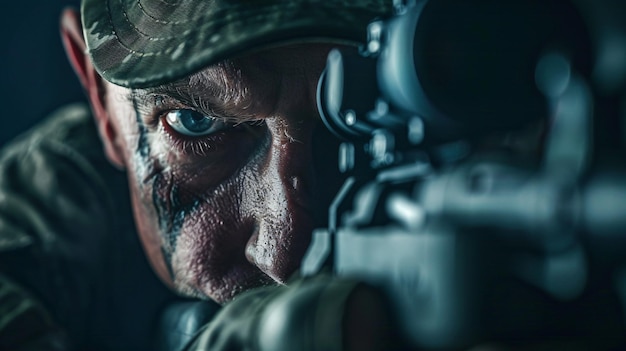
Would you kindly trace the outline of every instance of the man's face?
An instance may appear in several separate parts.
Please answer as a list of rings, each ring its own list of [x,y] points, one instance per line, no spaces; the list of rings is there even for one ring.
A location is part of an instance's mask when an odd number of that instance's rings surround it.
[[[227,301],[243,290],[259,285],[285,281],[296,270],[309,243],[312,226],[311,201],[314,184],[311,156],[311,133],[319,118],[315,103],[316,84],[324,65],[328,46],[308,45],[268,50],[212,66],[177,82],[151,89],[131,90],[106,84],[106,109],[116,130],[115,139],[128,173],[134,214],[140,237],[151,263],[161,278],[184,294],[210,297],[219,302]]]

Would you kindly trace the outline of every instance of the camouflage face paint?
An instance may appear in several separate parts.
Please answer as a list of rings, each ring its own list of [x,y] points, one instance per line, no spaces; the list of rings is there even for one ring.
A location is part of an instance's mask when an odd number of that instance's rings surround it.
[[[138,139],[135,153],[140,163],[148,167],[146,171],[148,175],[142,183],[142,187],[152,186],[152,203],[156,212],[162,243],[161,250],[163,257],[171,279],[174,280],[174,273],[172,267],[172,256],[176,249],[177,240],[180,235],[183,224],[188,214],[196,210],[199,206],[200,202],[199,197],[194,197],[189,203],[185,204],[180,201],[179,188],[174,183],[174,178],[170,175],[166,175],[162,166],[154,160],[158,157],[152,153],[148,137],[148,129],[143,121],[137,100],[133,97],[133,104],[138,131]]]

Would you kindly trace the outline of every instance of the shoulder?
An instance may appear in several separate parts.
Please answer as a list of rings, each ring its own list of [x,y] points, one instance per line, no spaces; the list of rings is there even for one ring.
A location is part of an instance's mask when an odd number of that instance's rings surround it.
[[[0,151],[0,168],[21,167],[25,172],[44,167],[50,172],[63,171],[65,166],[71,163],[75,171],[93,173],[96,169],[99,173],[111,171],[111,167],[104,156],[101,143],[89,110],[85,104],[72,104],[59,109],[30,130],[19,136]],[[89,174],[95,179],[103,177],[95,174]]]
[[[106,159],[93,122],[87,107],[81,104],[76,104],[61,108],[32,129],[5,146],[0,153],[0,253],[33,242],[33,234],[41,237],[36,240],[57,239],[43,235],[61,230],[66,221],[70,221],[73,227],[92,222],[93,218],[105,218],[112,205],[112,190],[107,181],[121,178],[121,173],[113,168]],[[22,232],[21,237],[14,229]],[[108,221],[104,221],[103,225],[107,225]]]
[[[151,326],[163,304],[176,297],[157,278],[148,265],[135,231],[125,173],[114,168],[107,160],[92,117],[85,105],[72,105],[59,110],[34,128],[16,139],[0,151],[0,275],[20,286],[44,307],[52,318],[67,334],[72,342],[78,345],[97,345],[103,349],[128,350],[142,349],[151,337]],[[2,345],[2,321],[0,317],[0,349]],[[4,307],[0,298],[0,312]]]
[[[96,292],[96,283],[104,274],[104,261],[108,259],[107,251],[113,239],[109,233],[121,231],[119,218],[131,216],[117,206],[118,191],[125,191],[124,175],[107,162],[93,122],[88,109],[83,105],[71,105],[57,111],[33,128],[5,146],[0,152],[0,274],[24,288],[25,296],[32,296],[48,309],[52,317],[73,335],[82,334],[85,327],[85,317],[90,308]]]
[[[0,268],[3,272],[24,277],[28,285],[36,285],[42,289],[54,288],[43,284],[46,275],[60,273],[52,270],[80,262],[81,268],[71,267],[64,276],[72,272],[89,275],[98,269],[106,255],[106,249],[112,239],[110,233],[128,229],[130,213],[120,207],[120,202],[127,202],[125,176],[108,163],[88,109],[83,105],[71,105],[57,111],[34,128],[14,140],[0,152]],[[26,267],[38,267],[33,270]]]

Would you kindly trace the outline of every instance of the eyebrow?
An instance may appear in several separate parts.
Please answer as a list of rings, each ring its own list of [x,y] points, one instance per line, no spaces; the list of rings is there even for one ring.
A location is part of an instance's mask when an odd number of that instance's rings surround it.
[[[165,97],[179,102],[184,105],[192,107],[199,111],[215,117],[223,117],[216,114],[219,114],[215,110],[213,101],[208,101],[199,94],[195,94],[188,84],[184,81],[180,80],[152,87],[137,89],[132,89],[128,97],[132,101],[136,102],[146,107],[156,105],[154,97]],[[209,100],[215,100],[212,96]],[[201,94],[205,96],[210,94]]]
[[[199,109],[203,111],[206,110],[212,110],[207,104],[205,99],[198,95],[193,93],[191,87],[187,84],[180,81],[168,83],[158,86],[138,90],[140,96],[166,96],[185,104]]]
[[[188,90],[207,91],[211,92],[211,97],[217,98],[223,101],[235,101],[240,100],[245,97],[245,92],[242,86],[242,73],[240,68],[230,60],[225,60],[188,76],[185,78],[158,86],[146,89],[146,91],[175,96],[180,94],[189,95]]]
[[[173,82],[167,83],[157,86],[140,89],[137,90],[145,94],[171,95],[176,95],[180,93],[184,87],[184,83],[181,81],[177,81]]]
[[[233,62],[226,60],[210,67],[179,80],[148,88],[138,89],[136,93],[137,96],[163,95],[174,99],[197,108],[201,111],[226,115],[233,114],[228,112],[232,109],[239,107],[238,110],[248,101],[250,101],[250,97],[243,81],[241,71]],[[250,119],[254,116],[244,116],[239,114],[236,119]]]

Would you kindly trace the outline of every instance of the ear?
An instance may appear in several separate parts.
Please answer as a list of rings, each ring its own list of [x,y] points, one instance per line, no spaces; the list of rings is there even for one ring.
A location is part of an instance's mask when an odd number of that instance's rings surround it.
[[[87,53],[85,41],[82,32],[82,27],[79,15],[75,9],[68,8],[63,11],[61,15],[60,32],[66,54],[86,93],[90,102],[96,123],[108,158],[113,165],[121,169],[125,168],[124,158],[121,145],[118,140],[118,135],[116,125],[114,124],[106,103],[106,84],[101,77],[95,70]]]

